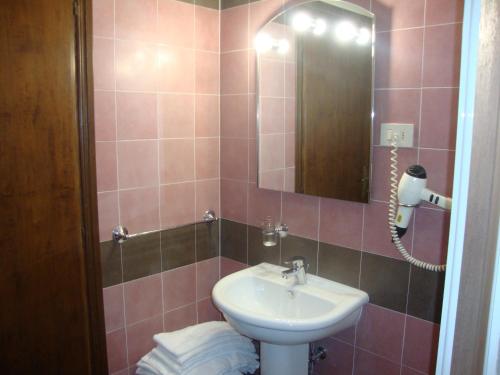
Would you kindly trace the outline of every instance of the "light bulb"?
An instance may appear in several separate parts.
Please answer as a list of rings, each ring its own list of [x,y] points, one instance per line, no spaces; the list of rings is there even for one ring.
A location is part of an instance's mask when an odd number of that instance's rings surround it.
[[[371,31],[366,28],[361,28],[356,39],[356,43],[360,45],[364,45],[369,43],[371,40]]]
[[[299,32],[303,32],[310,28],[311,26],[311,22],[312,22],[311,18],[308,14],[300,12],[301,13],[298,13],[294,16],[292,21],[292,25],[295,30]]]
[[[313,34],[319,36],[323,34],[326,30],[327,26],[326,22],[322,19],[317,19],[313,28]]]
[[[344,42],[348,42],[352,40],[356,37],[357,33],[356,27],[355,26],[352,22],[348,21],[342,21],[336,26],[335,31],[335,35],[339,41]]]
[[[138,50],[135,54],[135,59],[140,62],[143,62],[145,60],[145,56],[144,51],[140,50]]]
[[[258,53],[264,53],[272,49],[273,45],[273,40],[269,34],[262,32],[255,37],[254,43],[255,49],[256,49]]]
[[[157,57],[157,64],[160,66],[162,66],[169,62],[170,58],[170,56],[166,53],[162,51],[159,51]]]
[[[277,46],[277,52],[280,54],[285,54],[288,52],[289,48],[289,43],[287,39],[282,39],[278,41]]]

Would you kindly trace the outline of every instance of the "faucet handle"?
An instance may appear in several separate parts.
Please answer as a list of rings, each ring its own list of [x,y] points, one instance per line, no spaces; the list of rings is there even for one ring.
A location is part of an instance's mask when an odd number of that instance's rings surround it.
[[[306,267],[306,269],[307,269],[309,265],[306,266],[306,261],[305,257],[301,256],[293,256],[292,258],[287,261],[284,262],[285,265],[291,265],[295,268],[296,267]]]

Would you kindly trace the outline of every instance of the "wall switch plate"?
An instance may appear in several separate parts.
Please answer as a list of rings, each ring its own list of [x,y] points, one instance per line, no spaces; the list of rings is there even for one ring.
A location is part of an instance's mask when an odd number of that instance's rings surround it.
[[[414,124],[390,123],[381,123],[380,146],[391,146],[393,141],[393,137],[397,136],[397,143],[398,147],[413,147],[414,129]]]

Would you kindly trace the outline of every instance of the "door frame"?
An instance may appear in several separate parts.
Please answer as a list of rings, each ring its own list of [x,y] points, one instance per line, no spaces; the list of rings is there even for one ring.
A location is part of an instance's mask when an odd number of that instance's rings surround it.
[[[491,306],[489,316],[488,330],[485,354],[485,360],[483,374],[491,374],[500,373],[500,241],[497,239],[500,238],[500,226],[499,228],[497,238],[496,256],[494,278],[491,296]]]
[[[480,1],[474,0],[465,0],[464,10],[461,51],[461,67],[459,97],[456,151],[455,159],[453,189],[453,208],[451,214],[449,240],[443,301],[436,374],[450,374],[459,290],[466,218],[469,181],[475,92],[477,63],[477,56],[479,37]]]
[[[465,0],[463,31],[457,139],[452,213],[450,227],[449,246],[436,374],[480,374],[488,370],[485,366],[485,355],[487,351],[488,323],[490,319],[490,306],[498,232],[498,224],[500,209],[500,137],[499,133],[500,73],[500,63],[494,58],[499,52],[499,33],[500,15],[496,0]]]
[[[78,108],[80,171],[81,176],[82,233],[88,307],[89,331],[92,360],[92,374],[108,374],[104,316],[104,308],[102,292],[102,283],[98,223],[96,168],[94,118],[92,38],[92,0],[74,0],[74,7],[76,36],[76,72]]]

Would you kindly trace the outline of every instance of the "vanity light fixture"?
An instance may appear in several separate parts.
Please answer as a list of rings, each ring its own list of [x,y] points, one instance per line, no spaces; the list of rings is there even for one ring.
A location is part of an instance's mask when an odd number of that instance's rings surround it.
[[[324,34],[327,28],[327,24],[325,20],[321,19],[318,19],[314,21],[313,26],[313,34],[317,36],[320,36]]]
[[[360,45],[365,45],[371,42],[371,33],[369,29],[365,28],[361,28],[358,33],[356,40],[356,43]]]
[[[288,51],[290,46],[288,40],[284,39],[281,39],[277,41],[277,45],[276,49],[279,54],[286,54]]]
[[[293,28],[297,31],[300,32],[304,32],[308,30],[311,26],[312,22],[312,18],[306,13],[302,12],[299,12],[293,16],[292,23]]]
[[[300,13],[295,14],[292,20],[292,26],[295,31],[300,32],[304,32],[312,29],[312,33],[317,36],[320,36],[324,34],[327,28],[327,24],[325,20],[320,18],[314,19],[306,13],[302,12],[298,12]]]
[[[340,22],[336,25],[334,32],[336,37],[339,41],[340,41],[344,43],[351,41],[358,35],[358,31],[356,27],[351,21],[345,20]]]
[[[260,32],[262,33],[257,34],[256,39],[255,37],[254,44],[255,48],[258,53],[265,53],[271,50],[275,50],[280,54],[286,54],[289,49],[289,43],[287,39],[276,39],[272,38],[269,34]]]
[[[259,53],[263,53],[267,52],[272,49],[273,44],[273,40],[271,36],[270,35],[266,33],[261,32],[256,35],[256,36],[254,40],[254,46],[257,52]]]
[[[159,67],[163,67],[166,64],[171,60],[171,55],[170,57],[169,53],[163,51],[159,51],[157,55],[157,64]]]
[[[372,34],[370,30],[366,27],[362,27],[358,29],[354,23],[348,20],[344,20],[337,24],[334,30],[335,37],[342,43],[347,43],[353,41],[359,45],[366,45],[371,43],[372,39]]]

